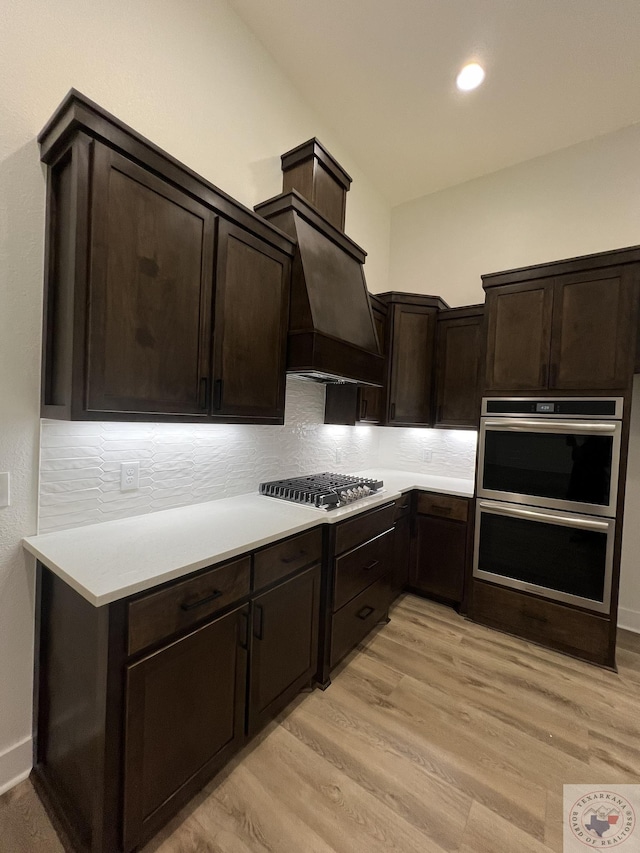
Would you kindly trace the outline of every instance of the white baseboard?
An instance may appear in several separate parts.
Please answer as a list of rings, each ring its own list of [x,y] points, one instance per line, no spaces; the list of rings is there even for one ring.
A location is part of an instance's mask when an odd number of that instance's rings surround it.
[[[0,754],[0,796],[28,777],[32,767],[32,741],[31,737],[27,737]]]
[[[618,627],[630,631],[637,633],[640,633],[640,612],[620,607],[618,610]]]

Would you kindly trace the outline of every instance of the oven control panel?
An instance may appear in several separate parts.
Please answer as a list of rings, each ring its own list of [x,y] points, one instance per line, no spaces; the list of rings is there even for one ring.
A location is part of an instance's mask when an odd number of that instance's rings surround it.
[[[611,398],[604,397],[586,398],[582,397],[514,398],[488,398],[484,397],[482,403],[482,416],[529,417],[584,418],[601,420],[622,419],[623,398],[619,397]]]

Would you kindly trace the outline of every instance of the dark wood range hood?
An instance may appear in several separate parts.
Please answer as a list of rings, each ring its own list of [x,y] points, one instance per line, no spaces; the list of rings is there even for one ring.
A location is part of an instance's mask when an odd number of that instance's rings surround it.
[[[321,382],[347,382],[381,386],[383,375],[383,359],[376,333],[363,269],[366,253],[343,232],[345,202],[351,179],[317,140],[312,139],[282,156],[283,194],[255,206],[254,210],[296,240],[297,246],[293,263],[287,365],[287,372],[303,378]]]

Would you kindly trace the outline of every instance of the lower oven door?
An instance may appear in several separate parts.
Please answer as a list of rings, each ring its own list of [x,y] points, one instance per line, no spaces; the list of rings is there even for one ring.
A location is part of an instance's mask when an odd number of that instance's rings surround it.
[[[519,506],[481,500],[477,502],[473,575],[477,578],[607,614],[610,608],[615,519],[556,512],[533,507]]]

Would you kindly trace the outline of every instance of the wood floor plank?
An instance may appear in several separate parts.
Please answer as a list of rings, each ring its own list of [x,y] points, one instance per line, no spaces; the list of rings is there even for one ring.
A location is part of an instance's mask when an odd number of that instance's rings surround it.
[[[460,853],[549,853],[550,848],[545,844],[533,838],[521,830],[515,827],[503,818],[474,801],[466,826]]]
[[[0,853],[65,853],[63,848],[30,781],[26,780],[0,798]]]
[[[310,761],[310,749],[280,726],[266,739],[247,765],[247,769],[257,777],[263,785],[268,785],[278,799],[301,816],[304,822],[329,844],[336,853],[376,853],[384,851],[397,851],[401,853],[424,853],[425,839],[421,833],[357,784],[323,760]],[[428,848],[434,853],[442,853],[442,849],[432,842]]]
[[[355,696],[347,689],[336,683],[334,694],[325,707],[326,713],[347,716],[354,728],[361,728],[373,737],[383,738],[388,744],[408,761],[415,763],[439,780],[456,787],[468,797],[477,799],[499,813],[507,815],[516,824],[537,837],[543,835],[544,804],[545,798],[543,792],[525,778],[505,773],[501,764],[492,754],[488,761],[478,740],[470,751],[462,732],[456,732],[456,737],[446,743],[434,735],[429,723],[419,717],[414,717],[386,699],[385,708],[390,712],[383,716],[379,712],[381,707],[374,707],[370,701]]]
[[[426,773],[419,767],[406,761],[391,750],[383,740],[373,744],[370,739],[352,728],[346,728],[327,716],[322,702],[307,702],[299,713],[284,720],[282,725],[302,742],[326,760],[423,834],[425,841],[433,842],[446,851],[458,850],[471,799],[456,788]]]
[[[559,853],[562,849],[562,784],[596,784],[637,783],[640,765],[640,637],[622,635],[618,657],[619,673],[611,673],[462,619],[453,609],[406,594],[391,611],[391,623],[378,629],[333,673],[330,688],[301,696],[139,853],[438,853]],[[29,781],[0,798],[0,853],[64,853]]]
[[[444,662],[439,654],[434,654],[434,646],[428,650],[429,663],[419,667],[419,671],[427,681],[431,690],[439,692],[449,701],[454,698],[459,702],[471,704],[521,732],[537,739],[542,743],[552,745],[579,760],[588,761],[588,725],[576,720],[571,727],[567,727],[566,714],[561,708],[527,706],[513,703],[509,686],[497,682],[491,679],[479,678],[477,674],[459,666],[457,660],[452,663]],[[360,659],[367,660],[374,654],[378,663],[382,662],[380,651],[388,663],[394,660],[398,666],[404,655],[404,648],[399,642],[396,647],[387,644],[396,639],[391,632],[385,632],[378,643],[355,661],[349,672],[357,671]]]
[[[557,853],[562,853],[563,849],[564,814],[563,807],[563,790],[562,785],[555,787],[547,792],[547,806],[545,820],[545,844],[553,851]]]

